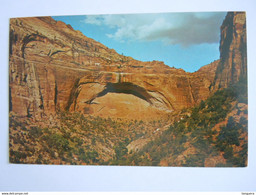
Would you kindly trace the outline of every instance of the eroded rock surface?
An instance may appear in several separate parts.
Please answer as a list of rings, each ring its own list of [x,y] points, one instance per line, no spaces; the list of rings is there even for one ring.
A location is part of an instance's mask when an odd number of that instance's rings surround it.
[[[221,27],[221,31],[220,54],[220,62],[218,66],[216,72],[216,76],[212,88],[214,90],[221,88],[225,88],[237,82],[241,79],[247,79],[247,55],[246,32],[246,17],[245,12],[229,12],[226,17]]]
[[[85,36],[80,32],[73,29],[70,25],[54,20],[50,17],[41,17],[37,18],[22,18],[10,20],[10,110],[11,111],[21,116],[38,117],[53,115],[58,111],[62,111],[67,110],[72,112],[77,111],[87,114],[98,116],[108,117],[141,118],[160,117],[173,111],[192,106],[207,98],[210,93],[210,87],[215,77],[215,70],[220,61],[216,61],[194,73],[188,73],[181,69],[171,68],[163,63],[158,61],[146,62],[137,61],[132,58],[121,55],[101,44]]]

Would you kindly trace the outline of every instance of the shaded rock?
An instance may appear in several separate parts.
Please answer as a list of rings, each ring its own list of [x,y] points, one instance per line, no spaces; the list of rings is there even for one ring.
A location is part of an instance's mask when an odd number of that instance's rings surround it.
[[[221,88],[225,88],[237,82],[241,79],[247,79],[247,55],[246,32],[246,17],[245,12],[229,12],[226,17],[221,27],[220,55],[220,62],[217,68],[214,82],[211,88],[214,90]]]

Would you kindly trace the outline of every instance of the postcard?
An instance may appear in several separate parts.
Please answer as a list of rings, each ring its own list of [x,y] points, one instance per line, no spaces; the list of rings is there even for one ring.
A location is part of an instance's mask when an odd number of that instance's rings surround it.
[[[143,166],[196,167],[247,167],[248,149],[247,49],[246,30],[246,12],[192,12],[190,13],[127,14],[41,17],[10,18],[9,61],[9,162],[21,164],[108,165]]]

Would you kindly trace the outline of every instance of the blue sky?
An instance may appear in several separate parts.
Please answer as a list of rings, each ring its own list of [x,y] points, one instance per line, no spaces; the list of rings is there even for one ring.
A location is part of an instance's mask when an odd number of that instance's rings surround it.
[[[108,47],[114,49],[119,53],[124,55],[133,57],[135,59],[143,61],[148,61],[157,60],[162,61],[171,67],[181,68],[189,72],[193,72],[199,69],[200,67],[208,64],[219,58],[220,27],[225,17],[226,12],[196,12],[192,13],[167,13],[151,14],[99,15],[75,16],[54,16],[54,20],[59,20],[71,25],[74,29],[79,30],[86,36],[102,43]]]

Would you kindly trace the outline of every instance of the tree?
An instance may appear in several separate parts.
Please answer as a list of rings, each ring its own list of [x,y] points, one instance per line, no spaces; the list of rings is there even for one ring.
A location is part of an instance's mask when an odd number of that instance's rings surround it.
[[[233,116],[229,117],[228,122],[226,126],[222,127],[220,133],[218,137],[218,140],[220,143],[225,145],[228,146],[235,144],[235,145],[239,146],[239,134],[238,130],[239,130],[237,123],[235,122]]]
[[[114,147],[114,148],[116,155],[116,159],[118,160],[122,159],[122,157],[128,153],[128,148],[127,150],[126,146],[124,142],[119,142],[117,146]]]

